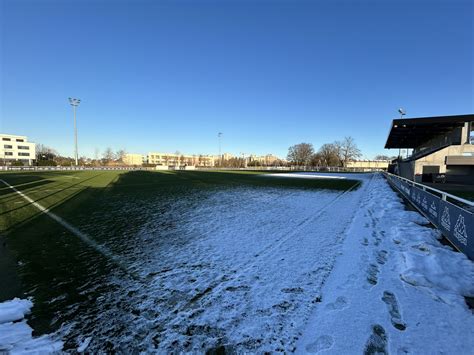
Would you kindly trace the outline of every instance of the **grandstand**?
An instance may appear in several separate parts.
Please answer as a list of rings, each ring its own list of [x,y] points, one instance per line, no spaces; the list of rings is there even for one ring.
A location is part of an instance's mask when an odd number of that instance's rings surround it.
[[[386,149],[403,149],[411,153],[403,157],[399,154],[398,158],[392,161],[389,167],[389,172],[417,182],[436,182],[458,184],[474,184],[474,114],[463,115],[413,118],[407,119],[394,119],[385,145]]]

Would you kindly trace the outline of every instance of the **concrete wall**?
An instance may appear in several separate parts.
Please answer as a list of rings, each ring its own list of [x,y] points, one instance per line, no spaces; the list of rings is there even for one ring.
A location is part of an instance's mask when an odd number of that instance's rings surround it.
[[[415,161],[408,161],[406,162],[400,162],[398,163],[396,169],[395,167],[396,173],[396,174],[403,177],[407,179],[414,180],[415,173],[414,175],[415,167]]]
[[[362,160],[358,161],[351,161],[347,163],[347,167],[350,168],[373,169],[382,169],[386,170],[388,168],[389,162],[390,161],[376,160]]]
[[[422,174],[423,166],[427,165],[431,165],[440,166],[440,173],[447,173],[447,167],[445,163],[447,156],[452,156],[468,154],[474,154],[474,145],[468,144],[463,145],[449,146],[427,156],[419,159],[416,161],[415,170],[415,174]]]

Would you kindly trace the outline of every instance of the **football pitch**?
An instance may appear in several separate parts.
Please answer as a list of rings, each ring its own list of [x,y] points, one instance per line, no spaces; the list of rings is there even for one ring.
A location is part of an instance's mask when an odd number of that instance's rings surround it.
[[[229,324],[222,329],[216,327],[217,321],[200,319],[202,313],[211,318],[218,313],[227,314],[229,322],[246,319],[231,313],[227,307],[238,309],[250,301],[241,299],[239,281],[246,277],[271,277],[281,267],[273,266],[275,255],[287,255],[296,271],[303,252],[310,252],[303,242],[299,247],[287,242],[311,234],[315,227],[314,217],[347,191],[358,187],[359,181],[347,179],[309,179],[268,176],[263,172],[235,171],[172,171],[162,172],[140,171],[34,171],[0,173],[0,233],[2,240],[0,272],[1,283],[0,300],[16,297],[34,297],[34,307],[29,322],[38,334],[60,331],[66,349],[75,349],[80,339],[92,337],[91,350],[152,349],[168,350],[177,346],[184,351],[195,349],[201,345],[207,349],[219,343],[221,337],[233,337],[229,332],[245,326]],[[259,309],[250,310],[259,320],[273,322],[276,313],[287,311],[285,302],[268,305],[269,312],[261,315]],[[258,349],[258,339],[241,339],[235,336],[236,350]],[[191,328],[179,329],[171,323],[175,316],[187,325],[200,318]],[[221,294],[229,291],[233,294],[222,303]],[[327,247],[329,256],[334,254],[332,241]],[[323,250],[325,241],[310,246]],[[328,227],[332,222],[323,220]]]
[[[113,198],[118,204],[125,203],[129,198],[134,199],[151,194],[162,196],[172,196],[181,197],[185,194],[201,189],[229,188],[239,186],[297,188],[346,190],[358,182],[351,180],[313,179],[283,179],[265,178],[266,173],[249,171],[201,172],[181,172],[177,171],[161,172],[135,171],[65,171],[43,172],[18,172],[0,173],[0,178],[20,191],[47,209],[56,211],[64,218],[73,220],[78,213],[91,212],[98,212],[103,206],[104,199]],[[17,228],[32,220],[36,233],[43,231],[40,220],[35,220],[41,213],[37,208],[3,183],[0,183],[0,194],[1,198],[0,207],[0,232],[5,233]]]

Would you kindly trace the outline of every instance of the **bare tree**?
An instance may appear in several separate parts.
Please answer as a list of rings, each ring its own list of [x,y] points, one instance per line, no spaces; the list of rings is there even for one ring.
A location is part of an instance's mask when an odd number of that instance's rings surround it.
[[[309,165],[311,158],[314,153],[314,149],[312,144],[306,143],[300,143],[289,148],[287,157],[288,161],[296,165],[300,166],[304,166]]]
[[[396,159],[396,156],[390,156],[392,157],[385,155],[376,155],[374,158],[374,160],[391,160]]]
[[[125,149],[119,149],[115,154],[115,160],[121,163],[123,163],[123,159],[126,154],[126,153]]]
[[[360,150],[357,146],[354,139],[353,138],[349,136],[350,137],[345,137],[343,141],[338,143],[338,144],[340,148],[340,157],[344,167],[346,167],[348,162],[354,160],[358,158],[362,155]]]
[[[323,144],[319,150],[317,154],[320,161],[320,166],[332,166],[330,167],[340,166],[341,162],[340,153],[341,149],[338,142],[333,143]]]
[[[100,152],[99,148],[96,147],[94,150],[94,158],[96,161],[99,160]]]
[[[112,162],[114,158],[114,153],[112,149],[113,148],[107,147],[103,154],[103,162],[106,164]]]
[[[37,144],[36,147],[36,160],[39,161],[53,161],[59,154],[53,149],[49,147],[42,144]]]

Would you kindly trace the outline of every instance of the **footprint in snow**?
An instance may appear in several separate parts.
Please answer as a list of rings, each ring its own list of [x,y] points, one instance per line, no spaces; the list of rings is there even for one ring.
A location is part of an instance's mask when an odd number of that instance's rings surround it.
[[[398,302],[396,297],[393,293],[388,291],[384,291],[384,293],[382,297],[382,299],[386,304],[388,308],[389,313],[391,317],[391,321],[393,326],[397,329],[403,331],[406,329],[406,325],[403,321],[401,316],[399,307]]]
[[[372,326],[372,333],[369,338],[366,344],[364,351],[364,355],[380,355],[378,354],[388,355],[387,346],[387,336],[384,328],[380,325],[377,324]]]
[[[326,335],[324,335],[319,337],[316,341],[309,344],[305,347],[306,351],[310,353],[317,353],[323,350],[325,350],[329,349],[333,346],[334,342],[334,340],[332,336]]]
[[[374,239],[375,240],[374,245],[377,246],[380,244],[381,240],[381,239],[378,235],[376,231],[372,231],[372,236]]]
[[[377,252],[376,256],[376,260],[378,264],[383,265],[386,263],[387,258],[387,254],[388,252],[384,250],[381,250]]]
[[[379,269],[377,265],[375,264],[370,264],[367,270],[367,281],[372,285],[376,285],[378,281],[378,277]]]
[[[347,307],[349,303],[347,299],[348,298],[342,297],[344,296],[341,296],[337,297],[336,301],[328,304],[326,307],[327,309],[332,310],[341,310]]]

